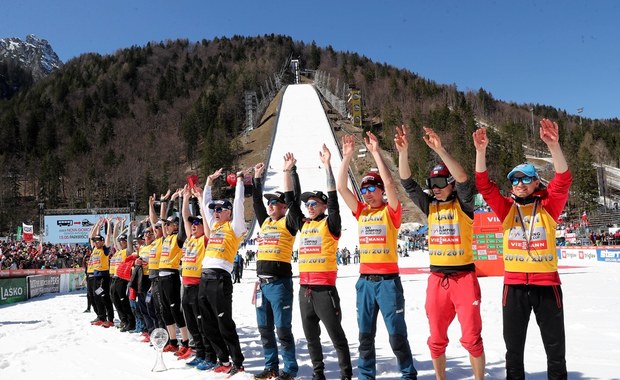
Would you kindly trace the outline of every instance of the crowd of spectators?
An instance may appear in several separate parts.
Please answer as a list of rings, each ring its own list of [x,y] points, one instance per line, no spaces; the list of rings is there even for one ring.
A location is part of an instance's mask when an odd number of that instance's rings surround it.
[[[0,270],[29,269],[49,269],[72,268],[78,268],[82,266],[82,260],[85,255],[90,252],[90,248],[76,244],[72,245],[67,245],[33,242],[27,242],[12,240],[0,241]]]

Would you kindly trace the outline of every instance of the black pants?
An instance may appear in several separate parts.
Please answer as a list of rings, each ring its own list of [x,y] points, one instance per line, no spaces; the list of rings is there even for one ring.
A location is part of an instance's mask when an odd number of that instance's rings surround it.
[[[113,303],[115,307],[120,320],[126,325],[130,327],[133,326],[135,329],[135,318],[131,309],[127,292],[128,281],[118,277],[114,277],[111,281],[111,298]]]
[[[162,310],[161,293],[159,279],[159,277],[149,277],[151,281],[151,298],[149,307],[154,313],[156,321],[156,328],[166,328],[166,324],[163,318]]]
[[[181,309],[181,286],[179,274],[175,273],[168,275],[159,277],[159,286],[161,295],[162,311],[162,316],[165,323],[168,326],[176,323],[177,327],[182,328],[186,326],[186,322]]]
[[[100,320],[105,321],[107,315],[107,320],[113,323],[114,319],[114,308],[110,296],[110,280],[109,276],[100,276],[95,278],[94,286],[95,295],[94,300],[95,300],[97,315]],[[96,293],[99,291],[99,294]]]
[[[97,304],[95,301],[95,278],[92,274],[88,274],[87,281],[87,295],[88,309],[90,309],[91,304],[92,306],[94,311],[97,316],[99,317],[100,313],[98,311]]]
[[[213,279],[203,274],[200,285],[199,294],[199,302],[204,331],[214,348],[220,361],[228,361],[229,355],[236,366],[242,366],[244,359],[240,346],[239,339],[236,330],[236,325],[232,317],[232,297],[233,287],[230,275],[222,275],[217,278]]]
[[[186,285],[184,288],[182,304],[188,330],[194,340],[196,352],[196,357],[204,359],[213,362],[217,362],[217,356],[214,349],[204,333],[202,323],[202,319],[199,308],[199,285]]]
[[[528,323],[533,309],[540,331],[547,358],[547,375],[549,380],[567,379],[567,373],[565,357],[565,334],[563,308],[563,298],[561,286],[509,285],[504,285],[503,302],[503,334],[506,346],[506,378],[510,380],[518,380],[525,379],[524,366],[524,352]]]
[[[352,367],[350,353],[347,338],[341,325],[342,315],[340,305],[340,299],[337,290],[335,286],[313,286],[301,285],[299,294],[301,317],[305,336],[307,341],[309,354],[313,365],[313,371],[320,379],[324,374],[324,369],[323,354],[320,336],[321,330],[319,323],[321,320],[329,335],[337,354],[340,369],[342,377],[352,377]]]

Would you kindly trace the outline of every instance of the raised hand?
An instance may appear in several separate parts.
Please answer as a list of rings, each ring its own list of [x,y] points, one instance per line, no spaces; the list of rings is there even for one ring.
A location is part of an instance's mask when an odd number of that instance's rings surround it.
[[[260,162],[261,163],[257,163],[254,167],[254,177],[257,178],[261,178],[265,169],[265,167],[264,163]]]
[[[347,157],[348,158],[352,157],[354,153],[355,147],[355,139],[353,135],[344,135],[341,139],[342,150],[343,158]]]
[[[541,140],[547,145],[552,144],[559,143],[559,129],[557,123],[545,118],[540,121],[540,127],[539,131]]]
[[[296,164],[296,160],[292,152],[287,152],[284,157],[284,160],[283,171],[290,171],[295,164]]]
[[[442,143],[440,138],[433,129],[427,127],[423,127],[425,134],[423,138],[425,142],[433,151],[437,151],[441,149],[442,149]]]
[[[322,163],[326,166],[330,165],[331,153],[325,144],[323,144],[322,149],[319,153],[320,157]]]
[[[485,128],[478,128],[472,135],[474,144],[476,151],[486,151],[488,144],[488,139]]]
[[[395,144],[398,152],[407,152],[408,146],[408,142],[407,133],[405,125],[402,125],[400,128],[396,126],[396,133],[394,139]]]
[[[374,152],[378,152],[379,148],[379,143],[377,138],[372,132],[368,131],[366,132],[367,136],[364,138],[364,142],[368,151],[372,153]]]

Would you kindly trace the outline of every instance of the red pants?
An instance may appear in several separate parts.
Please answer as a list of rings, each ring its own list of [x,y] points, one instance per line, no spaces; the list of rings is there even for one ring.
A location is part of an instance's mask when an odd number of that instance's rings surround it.
[[[474,357],[480,357],[484,351],[481,334],[482,324],[480,311],[481,293],[479,284],[475,272],[464,272],[447,275],[442,273],[432,272],[428,279],[426,302],[425,307],[430,327],[430,335],[427,341],[433,360],[444,354],[449,341],[447,332],[449,326],[457,315],[460,323],[462,335],[460,341],[463,347]]]

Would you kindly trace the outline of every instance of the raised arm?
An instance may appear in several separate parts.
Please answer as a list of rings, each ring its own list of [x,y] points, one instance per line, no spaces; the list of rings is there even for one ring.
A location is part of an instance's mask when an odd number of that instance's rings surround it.
[[[283,192],[294,191],[293,187],[292,170],[296,163],[296,160],[292,152],[287,152],[284,157],[283,171],[284,175],[283,176]]]
[[[568,169],[568,165],[559,143],[559,131],[558,124],[548,119],[542,119],[540,122],[540,127],[539,131],[541,140],[547,145],[551,154],[554,167],[556,173],[565,173]]]
[[[233,207],[232,226],[234,231],[237,236],[241,236],[247,232],[245,222],[245,217],[244,202],[245,198],[244,193],[244,171],[240,171],[236,173],[237,179],[235,190],[235,197],[233,201]]]
[[[202,196],[203,200],[203,204],[202,206],[207,218],[205,221],[211,228],[214,218],[213,213],[208,211],[208,207],[212,200],[212,193],[211,189],[214,182],[218,177],[222,175],[223,168],[220,168],[210,175],[208,176]]]
[[[199,211],[202,217],[203,223],[204,235],[208,237],[209,235],[210,237],[210,227],[206,217],[207,213],[208,212],[204,209],[203,202],[203,190],[200,186],[196,184],[193,188],[192,191],[193,195],[197,198],[199,207]]]
[[[396,134],[394,140],[396,148],[399,153],[399,163],[398,167],[400,179],[409,179],[411,176],[411,172],[408,160],[408,139],[406,127],[403,124],[400,128],[396,126]]]
[[[391,173],[384,160],[380,152],[378,140],[372,132],[368,131],[364,141],[368,151],[371,153],[379,170],[379,174],[383,182],[388,203],[392,210],[397,210],[399,203],[393,179]]]
[[[189,207],[189,203],[191,192],[188,185],[185,185],[183,189],[182,206],[182,222],[185,229],[189,234],[191,230],[191,224],[189,221],[189,216],[191,215]]]
[[[354,152],[355,146],[355,140],[353,135],[344,135],[341,140],[342,152],[343,157],[336,182],[336,188],[349,208],[354,212],[357,210],[358,202],[358,197],[348,188],[348,173]]]
[[[459,183],[463,183],[467,181],[467,176],[465,171],[461,164],[452,157],[443,146],[440,137],[431,128],[423,127],[425,134],[423,138],[425,142],[434,152],[438,154],[442,161],[444,162],[453,178]]]
[[[472,134],[475,149],[476,151],[476,157],[475,168],[476,172],[481,173],[487,171],[486,160],[486,152],[488,145],[488,140],[485,128],[479,128]]]

